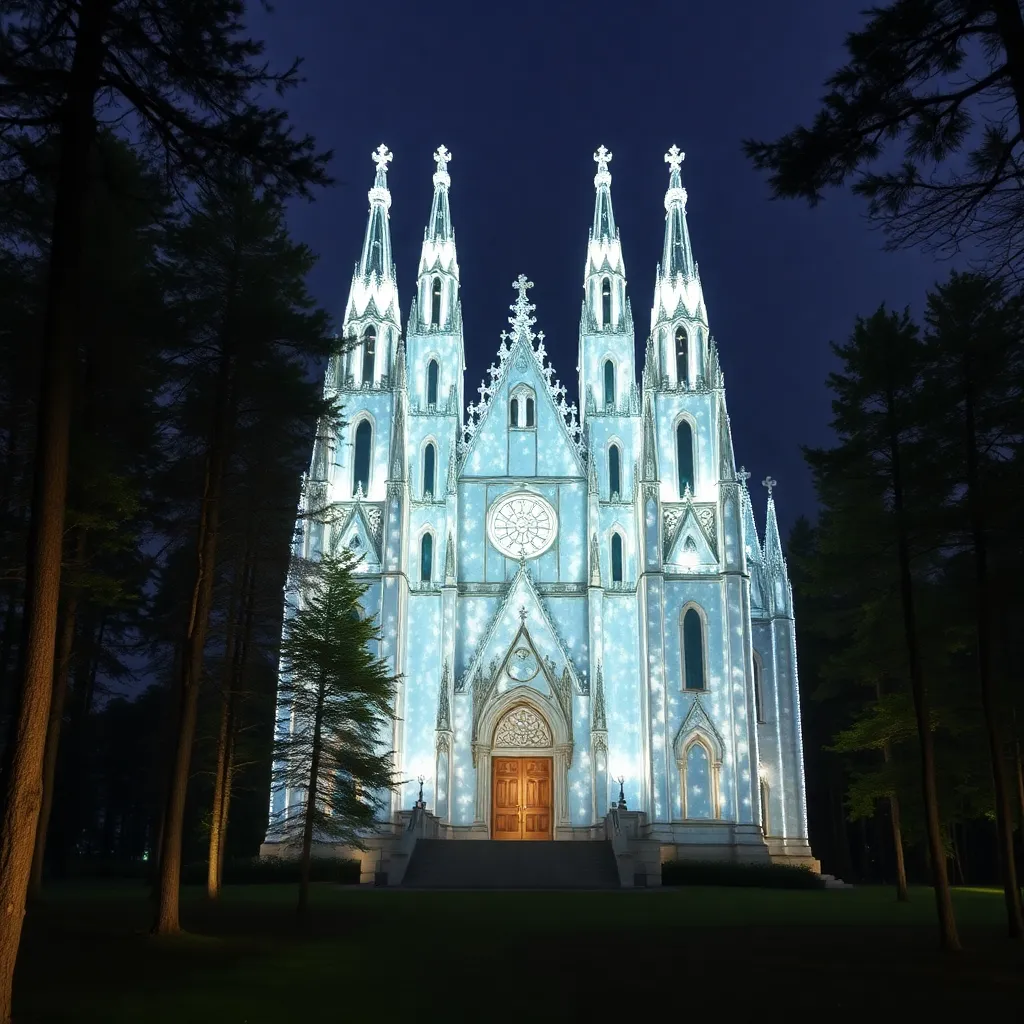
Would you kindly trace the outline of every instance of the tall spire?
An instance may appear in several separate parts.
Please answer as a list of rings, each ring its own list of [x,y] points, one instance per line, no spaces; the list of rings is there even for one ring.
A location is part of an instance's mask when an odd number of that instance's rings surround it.
[[[399,314],[396,275],[393,261],[389,225],[389,211],[392,199],[387,184],[387,165],[394,157],[383,142],[371,155],[376,167],[374,184],[368,193],[370,206],[364,243],[360,259],[356,267],[345,313],[345,322],[369,315],[391,320],[398,326]]]
[[[592,156],[598,168],[594,178],[595,194],[594,216],[589,237],[586,278],[603,273],[610,273],[621,276],[625,274],[618,229],[615,223],[610,190],[612,177],[608,167],[613,155],[602,144]]]
[[[417,297],[410,319],[410,331],[437,330],[458,333],[461,322],[459,292],[459,273],[449,197],[451,181],[448,166],[452,159],[451,153],[442,143],[433,154],[436,168],[433,178],[434,191],[429,220],[425,228],[417,276]]]
[[[681,165],[685,155],[674,143],[663,157],[670,170],[669,186],[665,195],[664,204],[666,212],[665,231],[662,258],[658,268],[651,322],[652,331],[658,324],[681,316],[702,321],[706,320],[699,277],[689,237],[686,214],[687,193],[681,182]]]
[[[741,485],[741,500],[743,511],[745,545],[747,562],[760,566],[763,562],[762,550],[753,513],[751,500],[747,486],[747,481],[751,475],[742,465],[736,474],[737,479]]]
[[[769,595],[770,609],[773,615],[790,616],[792,612],[792,596],[785,559],[777,522],[773,490],[778,483],[769,475],[762,483],[768,491],[764,552],[764,565]]]

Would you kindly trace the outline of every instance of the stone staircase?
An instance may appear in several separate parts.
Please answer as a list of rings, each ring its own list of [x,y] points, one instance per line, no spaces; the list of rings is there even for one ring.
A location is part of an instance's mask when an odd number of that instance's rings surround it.
[[[449,840],[421,839],[416,843],[401,885],[407,889],[618,889],[620,884],[615,858],[610,841],[509,842],[488,840]]]

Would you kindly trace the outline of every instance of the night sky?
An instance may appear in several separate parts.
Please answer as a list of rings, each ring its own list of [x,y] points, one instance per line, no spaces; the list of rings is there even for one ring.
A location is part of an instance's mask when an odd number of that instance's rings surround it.
[[[267,39],[272,63],[303,57],[306,82],[286,99],[297,126],[334,151],[334,187],[291,210],[290,227],[321,257],[311,283],[320,303],[340,320],[364,231],[373,169],[369,154],[382,141],[393,151],[391,226],[404,328],[432,194],[433,150],[442,142],[453,152],[451,200],[461,274],[469,402],[498,348],[516,275],[523,271],[536,283],[531,295],[554,369],[576,400],[576,353],[587,236],[593,213],[594,150],[602,143],[614,153],[612,193],[636,327],[639,377],[664,229],[665,151],[674,142],[683,149],[690,233],[725,377],[737,461],[751,470],[754,506],[763,528],[764,491],[754,485],[769,473],[780,482],[776,497],[784,531],[799,513],[814,514],[813,489],[798,446],[828,443],[829,399],[824,380],[833,363],[827,342],[847,338],[855,316],[872,312],[879,303],[920,308],[925,289],[946,270],[917,252],[887,253],[860,200],[838,191],[814,211],[795,201],[771,201],[765,181],[741,154],[742,138],[773,138],[814,115],[825,78],[844,61],[844,34],[862,23],[863,0],[609,2],[449,0],[443,4],[399,0],[367,4],[317,0],[281,0],[271,16],[252,6],[251,33]]]

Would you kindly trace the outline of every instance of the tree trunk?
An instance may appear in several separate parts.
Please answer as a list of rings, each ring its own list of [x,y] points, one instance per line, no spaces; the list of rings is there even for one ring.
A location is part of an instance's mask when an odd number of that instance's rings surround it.
[[[894,396],[891,391],[886,394],[893,491],[893,507],[896,524],[900,590],[905,641],[921,758],[921,779],[927,836],[938,916],[941,949],[959,952],[960,946],[948,878],[937,792],[934,749],[930,707],[924,680],[918,644],[909,537],[905,519],[904,481],[901,457],[901,446],[896,425]]]
[[[42,798],[37,826],[28,894],[30,899],[38,899],[41,895],[46,844],[53,804],[57,762],[74,643],[79,596],[78,586],[71,586],[66,589],[65,605],[56,648],[53,685],[45,745],[42,781]],[[75,563],[80,566],[85,559],[86,533],[79,528],[75,545]]]
[[[889,797],[889,806],[895,857],[897,902],[909,902],[909,893],[906,875],[904,851],[902,836],[900,806],[899,797],[893,792]],[[888,761],[888,744],[886,744],[886,758]]]
[[[321,736],[322,714],[325,697],[325,688],[320,685],[314,723],[314,731],[311,756],[309,782],[307,789],[301,855],[301,863],[300,884],[297,911],[300,918],[304,918],[308,910],[308,902],[311,867],[311,851],[313,834],[315,803],[317,793],[321,750]]]
[[[1009,789],[1004,760],[1004,749],[999,722],[998,698],[992,665],[990,628],[993,614],[988,565],[988,539],[978,460],[973,367],[968,342],[961,362],[965,431],[967,502],[974,553],[976,584],[976,632],[979,688],[986,729],[994,788],[999,861],[1003,884],[1009,937],[1016,939],[1024,938],[1024,921],[1022,917],[1020,892],[1017,879]]]
[[[162,828],[157,915],[153,930],[157,935],[180,933],[179,898],[184,816],[209,614],[212,601],[221,494],[228,458],[228,436],[234,415],[233,360],[234,339],[230,325],[226,323],[223,335],[212,426],[209,438],[196,544],[196,567],[182,653],[178,697],[177,734]],[[228,287],[225,320],[229,318],[235,287],[234,275]]]
[[[234,668],[239,600],[244,586],[247,566],[247,552],[236,566],[232,582],[226,628],[224,660],[222,676],[220,718],[217,742],[217,756],[212,800],[208,860],[207,897],[216,900],[220,895],[221,880],[220,866],[221,858],[224,789],[231,722],[231,685]]]
[[[33,479],[32,507],[29,526],[17,711],[13,745],[5,759],[3,817],[0,827],[0,1024],[10,1021],[13,975],[21,934],[41,796],[42,768],[52,686],[68,472],[73,383],[76,354],[76,322],[85,208],[89,187],[88,175],[95,133],[94,108],[111,0],[83,0],[78,9],[77,34],[61,115],[60,146],[49,261]]]

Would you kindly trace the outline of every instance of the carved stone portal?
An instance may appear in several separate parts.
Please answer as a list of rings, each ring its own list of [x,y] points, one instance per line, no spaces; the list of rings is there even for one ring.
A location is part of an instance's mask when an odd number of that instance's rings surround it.
[[[493,747],[507,749],[549,748],[552,744],[552,735],[546,722],[530,708],[526,706],[518,706],[509,711],[500,721],[495,731]]]

